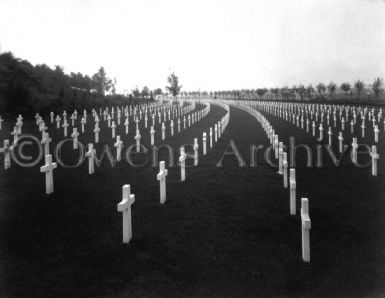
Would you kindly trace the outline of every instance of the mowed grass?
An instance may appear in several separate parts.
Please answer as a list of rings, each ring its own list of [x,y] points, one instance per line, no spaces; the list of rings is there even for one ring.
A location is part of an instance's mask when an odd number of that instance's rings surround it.
[[[250,144],[268,146],[268,141],[261,127],[251,115],[232,106],[230,123],[222,138],[203,158],[200,147],[200,166],[187,168],[187,180],[183,184],[179,180],[179,167],[170,167],[167,179],[167,203],[163,206],[159,204],[159,184],[155,177],[159,169],[151,166],[151,159],[142,167],[133,167],[123,161],[112,168],[106,160],[93,176],[88,175],[87,162],[74,169],[59,168],[54,171],[55,193],[49,197],[45,195],[44,174],[39,173],[39,167],[26,169],[14,165],[7,171],[1,170],[0,211],[1,295],[5,297],[195,297],[264,297],[268,296],[349,297],[380,296],[384,291],[384,175],[381,167],[379,177],[371,177],[369,168],[359,169],[346,165],[338,169],[330,166],[322,169],[304,168],[303,154],[298,154],[297,184],[298,194],[297,216],[289,216],[289,192],[282,187],[282,177],[259,156],[258,167],[250,167]],[[198,123],[173,137],[167,137],[164,143],[174,148],[176,162],[181,144],[193,144],[193,137],[200,137],[226,113],[222,108],[213,105],[210,113]],[[122,218],[115,208],[122,198],[121,186],[129,183],[137,199],[132,207],[133,239],[129,245],[122,245]],[[311,263],[307,264],[301,261],[301,226],[299,214],[300,197],[309,197],[312,223],[311,238]],[[267,116],[280,134],[297,136],[301,143],[307,135],[273,116]],[[216,166],[228,147],[230,139],[234,141],[247,165],[241,169],[234,156],[225,156],[222,168]],[[112,145],[110,131],[103,122],[101,137],[102,143],[97,146],[99,156],[104,144]],[[77,152],[73,152],[70,141],[63,150],[63,159],[76,163]],[[56,143],[63,138],[62,131],[54,128],[49,131]],[[30,131],[41,138],[34,123],[26,123],[23,131]],[[149,148],[149,130],[141,128],[143,144]],[[134,130],[131,126],[129,137],[123,137],[124,145],[133,144]],[[93,132],[80,137],[81,143],[93,142]],[[156,144],[160,144],[160,130],[158,125]],[[166,158],[166,151],[161,149],[160,159]],[[116,134],[124,136],[123,125]],[[135,158],[142,161],[147,157],[143,155]],[[88,132],[94,125],[87,123]]]

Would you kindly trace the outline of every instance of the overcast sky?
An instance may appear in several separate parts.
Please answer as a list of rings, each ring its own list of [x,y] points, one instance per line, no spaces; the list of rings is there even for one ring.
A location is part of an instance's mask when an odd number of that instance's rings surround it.
[[[72,71],[92,75],[100,66],[104,66],[108,75],[118,79],[118,91],[146,85],[152,89],[158,87],[164,88],[168,74],[173,70],[179,77],[184,90],[223,90],[280,86],[334,81],[338,83],[360,79],[369,84],[378,76],[385,78],[385,1],[377,0],[249,0],[124,0],[120,1],[92,0],[0,0],[0,43],[2,51],[11,51],[18,57],[29,60],[32,64],[45,63],[50,66],[62,65],[67,73]]]

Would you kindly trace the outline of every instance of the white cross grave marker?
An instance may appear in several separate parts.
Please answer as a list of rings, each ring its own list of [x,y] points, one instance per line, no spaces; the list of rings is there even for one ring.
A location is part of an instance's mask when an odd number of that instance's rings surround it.
[[[124,185],[122,188],[123,195],[123,199],[122,200],[117,206],[117,210],[118,212],[122,212],[123,216],[123,243],[129,243],[132,238],[132,229],[131,210],[131,206],[135,201],[135,195],[131,194],[130,189],[130,185]]]
[[[73,149],[78,149],[78,138],[79,134],[76,127],[73,128],[73,134],[72,132],[71,136],[73,139]]]
[[[377,152],[377,148],[374,144],[372,147],[371,155],[372,159],[372,174],[373,176],[377,176],[378,166],[377,167],[377,162],[379,158],[379,154]]]
[[[198,149],[199,149],[198,139],[196,138],[194,138],[194,144],[193,148],[194,152],[194,166],[198,166],[199,158],[199,153]]]
[[[179,160],[181,167],[181,181],[185,181],[186,177],[185,172],[185,164],[186,156],[184,147],[182,147],[184,146],[180,147],[180,155]]]
[[[48,154],[48,155],[45,156],[45,165],[40,168],[40,172],[45,172],[46,188],[46,194],[50,194],[54,192],[53,173],[53,169],[57,168],[57,163],[52,163],[52,156]]]
[[[168,175],[168,171],[169,170],[165,169],[165,161],[161,161],[159,164],[159,172],[157,175],[157,180],[160,181],[160,203],[163,204],[166,202],[166,176]]]
[[[3,148],[0,148],[0,153],[4,153],[4,169],[9,169],[11,167],[10,150],[11,152],[14,148],[14,147],[9,145],[9,140],[4,140],[3,144],[4,144]]]
[[[306,198],[302,198],[301,203],[301,215],[302,237],[302,255],[303,261],[308,262],[310,262],[310,234],[309,230],[311,229],[311,221],[309,215],[309,208],[308,199]]]
[[[119,135],[117,136],[116,137],[116,141],[114,145],[114,147],[118,148],[117,149],[117,152],[116,159],[118,162],[121,161],[121,154],[123,143],[121,140]]]
[[[295,169],[290,169],[290,213],[291,215],[295,215],[296,213],[296,184]]]
[[[88,165],[89,173],[90,175],[94,174],[94,161],[96,154],[96,150],[94,148],[92,143],[89,143],[88,146],[88,150],[85,154],[86,157],[88,157]]]

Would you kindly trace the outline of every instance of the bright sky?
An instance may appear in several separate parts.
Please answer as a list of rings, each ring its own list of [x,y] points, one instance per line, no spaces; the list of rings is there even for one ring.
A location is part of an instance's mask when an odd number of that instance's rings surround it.
[[[338,83],[360,79],[369,84],[378,76],[385,77],[385,1],[377,0],[157,0],[0,0],[0,43],[2,51],[11,51],[18,57],[29,60],[32,64],[45,63],[50,66],[62,65],[67,73],[72,71],[92,75],[100,66],[104,66],[108,75],[118,79],[117,91],[148,85],[151,89],[165,87],[168,74],[174,70],[185,90],[221,90],[268,87],[334,81]]]

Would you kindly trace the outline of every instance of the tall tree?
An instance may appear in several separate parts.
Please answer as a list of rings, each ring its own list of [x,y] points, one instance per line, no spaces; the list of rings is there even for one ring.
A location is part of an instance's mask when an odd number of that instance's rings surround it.
[[[131,90],[131,92],[134,98],[139,98],[140,94],[140,92],[137,86],[135,88]]]
[[[379,97],[381,89],[383,84],[383,80],[379,77],[375,79],[372,85],[372,89],[375,95],[375,98],[379,100]]]
[[[149,88],[146,86],[145,86],[142,88],[141,95],[143,98],[147,98],[149,96],[150,92]]]
[[[311,100],[312,96],[314,92],[314,88],[313,88],[312,84],[309,84],[306,88],[307,95],[309,100]]]
[[[328,91],[329,95],[332,99],[334,98],[334,94],[335,94],[337,88],[337,84],[333,82],[330,82],[327,86]]]
[[[305,86],[301,84],[299,86],[298,84],[297,91],[298,95],[299,94],[301,102],[302,101],[303,101],[305,96],[306,90]]]
[[[320,83],[318,84],[317,84],[316,88],[319,95],[319,96],[323,97],[326,90],[326,87],[324,83]]]
[[[154,96],[162,95],[163,93],[162,89],[161,88],[157,88],[153,90],[153,92]]]
[[[346,94],[349,92],[351,87],[349,83],[347,82],[343,82],[340,87],[342,91]]]
[[[96,90],[98,94],[105,95],[105,93],[111,89],[113,85],[112,80],[107,77],[104,67],[100,67],[97,73],[94,74],[92,78],[93,84],[94,89]]]
[[[354,83],[354,86],[357,93],[358,98],[360,99],[360,96],[364,88],[364,83],[362,81],[358,80]]]
[[[258,88],[256,91],[257,95],[262,99],[265,94],[268,90],[265,88]]]
[[[166,87],[166,91],[167,89],[171,93],[173,97],[176,97],[180,91],[180,90],[182,86],[180,85],[179,84],[179,79],[175,74],[173,71],[172,75],[171,73],[167,79],[169,85],[167,86]]]

